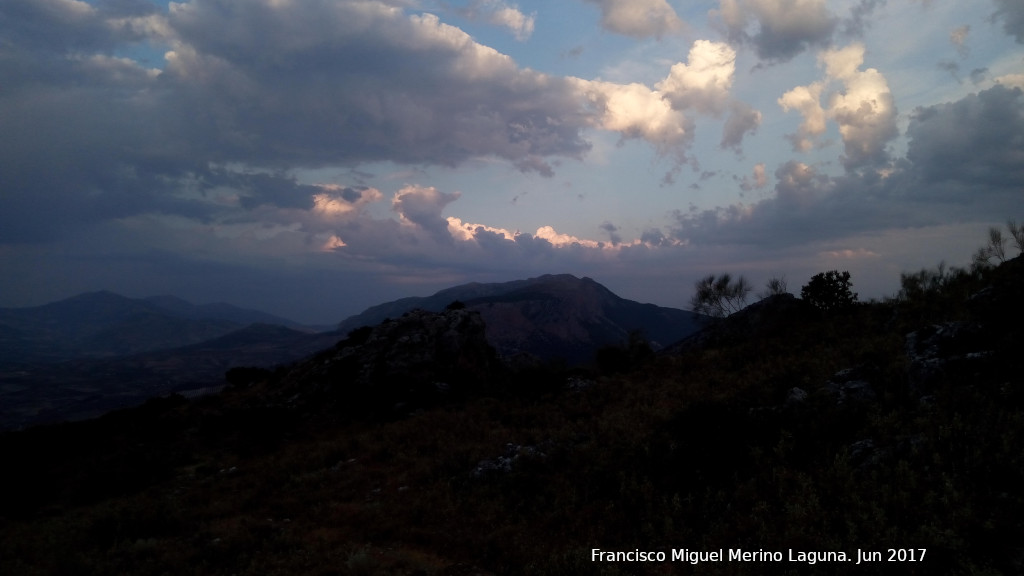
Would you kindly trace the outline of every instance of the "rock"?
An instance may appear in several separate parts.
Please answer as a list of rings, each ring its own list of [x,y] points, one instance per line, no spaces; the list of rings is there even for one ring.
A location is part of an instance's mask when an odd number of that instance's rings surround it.
[[[483,478],[510,473],[513,469],[515,463],[522,457],[538,457],[542,458],[547,455],[533,446],[524,446],[512,443],[507,443],[504,454],[496,458],[481,460],[475,468],[471,471],[471,476],[475,478]]]
[[[987,345],[985,332],[980,325],[973,323],[952,321],[939,324],[934,324],[905,335],[905,350],[910,363],[909,376],[912,389],[918,392],[931,388],[932,383],[948,371],[951,365],[958,365],[964,362],[976,362],[991,357],[994,352],[983,349]]]
[[[794,387],[788,391],[785,403],[786,406],[791,406],[802,403],[807,399],[808,393],[804,390],[798,387]]]
[[[841,406],[845,405],[872,402],[876,399],[876,394],[870,382],[863,379],[862,368],[849,368],[840,371],[831,377],[826,385],[826,389],[837,395],[837,404]]]

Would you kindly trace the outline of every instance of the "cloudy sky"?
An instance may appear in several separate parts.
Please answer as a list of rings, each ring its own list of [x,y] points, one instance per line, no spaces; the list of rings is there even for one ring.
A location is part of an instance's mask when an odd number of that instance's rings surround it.
[[[0,14],[0,306],[32,306],[87,290],[107,289],[132,296],[172,293],[196,302],[229,301],[310,322],[333,323],[372,304],[472,281],[504,281],[555,272],[589,276],[629,299],[687,308],[695,279],[713,272],[743,274],[756,284],[784,275],[793,291],[823,269],[849,270],[862,299],[894,294],[900,273],[940,262],[965,265],[991,225],[1024,218],[1024,7],[1018,0],[193,0],[180,3],[142,0],[3,0]]]

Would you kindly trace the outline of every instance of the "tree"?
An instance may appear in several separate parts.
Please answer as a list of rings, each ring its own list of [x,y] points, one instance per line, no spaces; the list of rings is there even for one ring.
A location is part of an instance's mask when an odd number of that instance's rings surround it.
[[[846,271],[840,272],[833,270],[813,276],[807,285],[803,286],[801,290],[801,298],[821,310],[828,311],[845,308],[853,305],[857,300],[857,294],[851,291],[850,273]]]
[[[691,308],[695,312],[718,318],[722,318],[745,308],[747,296],[753,288],[742,275],[734,281],[729,273],[725,273],[719,276],[710,275],[702,279],[695,284],[695,293],[691,300]]]

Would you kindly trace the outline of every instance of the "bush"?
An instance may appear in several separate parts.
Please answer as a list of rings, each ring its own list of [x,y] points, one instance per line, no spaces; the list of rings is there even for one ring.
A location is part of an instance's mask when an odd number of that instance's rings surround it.
[[[820,273],[812,277],[809,283],[801,289],[801,298],[821,310],[828,311],[851,307],[857,300],[857,294],[851,291],[850,273],[846,271],[840,272],[834,270]]]

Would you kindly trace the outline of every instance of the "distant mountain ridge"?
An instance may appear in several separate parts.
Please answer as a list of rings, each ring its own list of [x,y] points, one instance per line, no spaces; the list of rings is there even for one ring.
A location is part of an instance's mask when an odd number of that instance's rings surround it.
[[[371,307],[362,313],[350,317],[339,324],[339,332],[344,333],[363,326],[371,326],[418,308],[438,313],[454,301],[462,302],[468,309],[479,312],[485,323],[487,339],[500,354],[507,357],[525,353],[544,359],[563,358],[572,363],[584,363],[593,359],[594,352],[601,347],[625,343],[631,331],[638,331],[657,348],[667,346],[699,330],[704,323],[701,316],[688,311],[636,302],[619,297],[595,280],[560,273],[502,283],[470,283],[442,290],[431,296],[405,298]]]
[[[279,325],[308,332],[313,329],[274,315],[221,303],[196,305],[172,296],[158,296],[140,299],[125,297],[109,291],[99,291],[80,294],[60,301],[39,306],[22,308],[0,308],[0,364],[54,362],[77,358],[104,358],[184,346],[222,336],[255,323]]]

